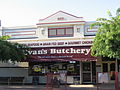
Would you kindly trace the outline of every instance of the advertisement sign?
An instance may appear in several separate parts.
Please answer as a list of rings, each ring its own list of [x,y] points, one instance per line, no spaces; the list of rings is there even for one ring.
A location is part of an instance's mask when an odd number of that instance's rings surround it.
[[[91,46],[93,42],[93,39],[82,39],[80,40],[62,40],[48,41],[35,41],[31,42],[33,41],[29,42],[19,42],[20,44],[24,44],[28,46],[29,47],[37,48],[40,47],[58,47],[62,46],[60,47],[65,46]]]
[[[98,73],[98,83],[108,83],[109,82],[109,78],[108,73]]]
[[[38,60],[42,60],[46,59],[44,60],[49,59],[49,60],[51,59],[55,59],[55,60],[59,59],[66,60],[74,60],[72,61],[77,60],[82,60],[80,61],[85,60],[83,61],[87,60],[85,61],[90,60],[96,60],[96,58],[92,56],[91,55],[90,50],[91,52],[90,47],[85,46],[87,47],[74,46],[70,46],[72,47],[50,47],[36,48],[31,48],[31,50],[29,52],[30,56],[31,55],[30,59]]]

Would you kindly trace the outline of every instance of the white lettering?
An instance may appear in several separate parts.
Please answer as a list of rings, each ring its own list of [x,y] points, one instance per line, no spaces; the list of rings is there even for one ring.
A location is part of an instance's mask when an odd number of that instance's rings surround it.
[[[47,50],[45,49],[37,50],[33,50],[29,51],[29,54],[34,55],[47,54],[48,54],[48,50],[49,52],[49,54],[65,54],[69,53],[67,54],[71,53],[76,54],[74,53],[78,54],[79,53],[87,55],[90,53],[90,49],[78,49],[72,48],[68,48],[66,49],[51,49]]]
[[[71,53],[69,51],[71,50],[67,49],[66,48],[66,53]]]
[[[47,54],[47,50],[41,49],[43,50],[38,50],[38,54]]]
[[[81,49],[77,49],[76,52],[77,53],[81,53]]]
[[[56,53],[56,50],[54,49],[50,49],[50,54],[52,54]]]
[[[35,55],[37,55],[37,51],[34,50],[32,54]]]
[[[27,52],[31,55],[36,55],[43,54],[47,54],[47,50],[41,49],[43,50],[37,50],[29,51]]]
[[[31,55],[33,52],[34,51],[29,51],[27,52]]]
[[[76,53],[76,50],[72,48],[70,48],[70,50],[71,52],[69,53]]]
[[[88,55],[90,53],[90,49],[86,49],[86,51],[85,55]]]
[[[85,53],[85,49],[81,49],[81,53]]]

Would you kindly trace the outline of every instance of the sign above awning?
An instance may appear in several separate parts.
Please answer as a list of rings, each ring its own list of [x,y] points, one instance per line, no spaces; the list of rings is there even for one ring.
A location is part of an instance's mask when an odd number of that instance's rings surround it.
[[[33,48],[46,47],[58,47],[71,46],[91,46],[93,42],[93,39],[82,39],[80,40],[60,40],[46,41],[34,41],[28,42],[30,41],[26,42],[28,41],[24,42],[19,42],[20,44],[24,44],[28,46],[29,47]]]
[[[86,46],[85,47],[75,46],[70,46],[72,47],[68,46],[70,47],[51,47],[35,48],[31,48],[31,50],[29,52],[30,56],[29,59],[26,60],[30,61],[28,60],[33,61],[31,60],[35,61],[33,60],[38,61],[95,61],[98,59],[95,57],[91,56],[90,49],[90,47]]]

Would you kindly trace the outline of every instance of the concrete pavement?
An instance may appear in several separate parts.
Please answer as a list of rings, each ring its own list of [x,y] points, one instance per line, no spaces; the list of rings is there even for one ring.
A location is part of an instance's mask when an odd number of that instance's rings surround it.
[[[114,87],[110,86],[102,86],[98,88],[96,86],[92,85],[70,85],[65,88],[65,86],[60,86],[60,88],[54,88],[52,89],[53,88],[48,88],[48,90],[115,90]],[[37,86],[31,85],[20,85],[22,86],[18,85],[20,86],[11,85],[7,86],[9,85],[1,85],[0,88],[0,90],[46,90],[46,87],[43,85],[35,85]]]

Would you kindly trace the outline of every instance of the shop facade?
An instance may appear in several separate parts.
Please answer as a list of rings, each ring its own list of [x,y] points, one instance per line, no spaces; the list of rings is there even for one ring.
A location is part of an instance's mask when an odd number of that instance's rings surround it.
[[[91,56],[90,51],[90,46],[86,44],[85,45],[87,46],[63,46],[55,47],[54,45],[51,47],[44,47],[46,46],[39,48],[41,47],[36,48],[32,48],[29,53],[31,54],[31,57],[27,60],[29,60],[29,75],[32,76],[40,76],[44,77],[46,74],[50,73],[54,74],[58,74],[58,75],[64,72],[66,73],[67,77],[68,80],[67,80],[69,84],[74,84],[76,79],[80,82],[78,82],[79,84],[86,83],[95,83],[96,71],[95,67],[97,59],[97,58]],[[70,44],[72,41],[72,43],[74,43],[75,42],[80,45],[81,43],[79,42],[89,42],[91,44],[92,41],[73,41],[69,40],[71,41],[61,42],[54,42],[54,44],[57,43],[55,44],[61,43],[65,43],[66,45],[66,42]],[[62,79],[60,78],[62,77],[58,76],[59,79]],[[75,45],[73,44],[72,44],[70,45]],[[39,43],[38,41],[37,43]]]
[[[17,42],[21,44],[25,44],[31,48],[30,52],[29,50],[30,57],[28,58],[24,61],[20,63],[16,63],[16,65],[13,65],[9,63],[0,65],[0,72],[4,72],[3,71],[8,69],[8,68],[15,71],[16,72],[11,72],[9,71],[3,74],[7,75],[16,76],[24,76],[25,78],[25,83],[27,83],[31,84],[33,81],[33,77],[38,77],[38,80],[39,84],[45,84],[46,82],[46,75],[47,73],[60,74],[61,72],[65,72],[67,76],[67,83],[70,84],[75,84],[76,79],[78,82],[78,84],[89,83],[96,83],[97,75],[98,72],[108,72],[109,74],[109,78],[110,82],[114,81],[114,75],[111,79],[112,74],[115,70],[116,66],[115,65],[115,60],[109,60],[108,58],[104,58],[96,57],[91,56],[91,47],[98,27],[96,26],[91,29],[90,28],[90,24],[95,22],[87,22],[83,20],[83,17],[78,17],[62,11],[59,11],[43,19],[40,19],[38,23],[34,26],[14,27],[3,27],[2,30],[2,35],[9,35],[12,37],[8,40],[12,42]],[[58,76],[58,78],[62,80],[62,77]],[[118,66],[117,68],[120,66],[118,62]],[[8,74],[8,73],[12,73],[13,74]],[[24,74],[19,74],[22,73]]]

